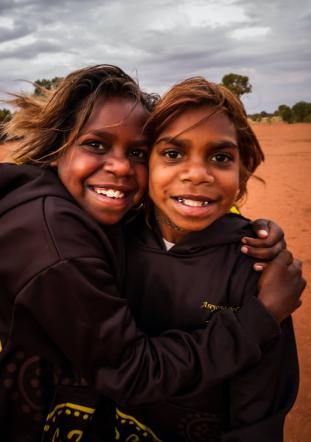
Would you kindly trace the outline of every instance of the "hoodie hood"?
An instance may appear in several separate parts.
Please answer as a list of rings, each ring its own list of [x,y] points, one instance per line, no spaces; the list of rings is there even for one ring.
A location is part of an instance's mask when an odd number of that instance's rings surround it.
[[[26,165],[0,164],[0,215],[2,215],[9,210],[34,199],[46,196],[52,196],[61,197],[69,200],[70,201],[75,201],[63,185],[60,180],[55,180],[56,172],[51,168],[40,168],[36,166]]]
[[[207,247],[215,247],[240,241],[242,236],[255,236],[249,220],[238,214],[228,213],[217,220],[205,229],[201,231],[193,232],[186,236],[177,243],[166,253],[175,254],[204,253]],[[165,249],[160,229],[153,218],[152,229],[146,224],[144,215],[140,215],[139,217],[127,226],[128,232],[135,242],[137,246],[161,250]],[[150,234],[151,230],[155,233],[152,235]]]

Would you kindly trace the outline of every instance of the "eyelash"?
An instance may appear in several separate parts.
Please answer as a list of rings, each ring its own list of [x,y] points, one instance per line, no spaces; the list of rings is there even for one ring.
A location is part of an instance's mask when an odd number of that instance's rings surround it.
[[[91,140],[89,141],[85,141],[81,144],[86,146],[92,150],[96,151],[96,153],[101,154],[102,154],[106,153],[107,149],[107,147],[104,143],[100,141]],[[100,148],[101,147],[103,148]]]
[[[222,161],[216,160],[215,162],[219,163],[226,164],[234,159],[233,158],[231,155],[230,155],[226,153],[216,153],[210,156],[211,160],[214,157],[222,157],[222,159],[226,159],[226,161],[220,160]]]
[[[82,144],[97,154],[102,155],[106,154],[109,149],[109,145],[107,145],[101,141],[91,140],[87,141],[84,141]],[[135,161],[143,163],[146,163],[148,159],[148,153],[145,149],[141,148],[131,148],[133,149],[129,149],[128,154],[129,158],[133,159]]]
[[[163,151],[162,155],[168,159],[173,161],[176,160],[181,159],[183,154],[177,150],[175,149],[168,149]],[[177,154],[176,157],[171,157],[170,154]],[[179,158],[177,158],[178,155],[182,156]]]
[[[231,154],[221,152],[217,152],[209,156],[209,160],[211,160],[216,163],[223,165],[227,164],[228,162],[233,161],[233,158]],[[162,156],[166,158],[171,161],[177,161],[183,159],[184,155],[184,153],[179,151],[176,149],[167,149],[162,152]],[[219,157],[223,158],[221,159],[223,160],[218,159],[214,160],[211,159]]]
[[[148,152],[143,149],[135,148],[137,149],[134,149],[129,152],[129,156],[135,160],[135,161],[143,163],[146,163],[148,159]]]

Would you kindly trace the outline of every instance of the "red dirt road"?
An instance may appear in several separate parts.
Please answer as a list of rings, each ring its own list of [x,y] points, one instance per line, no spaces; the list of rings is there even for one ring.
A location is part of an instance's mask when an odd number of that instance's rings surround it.
[[[262,184],[251,178],[249,184],[249,194],[246,202],[242,208],[243,214],[253,219],[259,217],[269,218],[280,224],[285,232],[288,247],[304,264],[304,274],[309,284],[304,293],[302,307],[293,314],[296,334],[300,365],[300,386],[298,398],[295,405],[287,419],[285,442],[309,442],[311,438],[311,319],[311,124],[298,124],[290,125],[279,123],[274,124],[254,124],[253,127],[266,155],[266,162],[257,170],[257,175],[264,179],[266,183]]]

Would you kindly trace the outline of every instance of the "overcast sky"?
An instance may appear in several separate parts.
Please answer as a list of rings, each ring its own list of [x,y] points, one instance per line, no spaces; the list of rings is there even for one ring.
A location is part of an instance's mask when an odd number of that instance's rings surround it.
[[[265,110],[270,111],[285,103],[291,105],[300,100],[311,101],[311,0],[121,0],[0,0],[0,92],[25,89],[31,87],[17,80],[33,80],[66,75],[71,71],[84,66],[102,63],[116,64],[138,79],[142,87],[149,91],[163,92],[177,81],[195,75],[202,75],[213,81],[219,82],[224,75],[231,72],[249,76],[254,92],[243,99],[249,113]]]

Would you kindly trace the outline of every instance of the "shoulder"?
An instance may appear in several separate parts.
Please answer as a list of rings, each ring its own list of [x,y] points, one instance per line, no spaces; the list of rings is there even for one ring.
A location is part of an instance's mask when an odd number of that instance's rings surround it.
[[[2,165],[0,184],[2,198],[0,206],[0,212],[1,224],[7,225],[7,233],[13,235],[15,239],[23,245],[29,240],[36,246],[38,251],[48,247],[51,254],[55,254],[60,259],[64,259],[79,255],[98,255],[101,247],[98,243],[107,242],[107,236],[103,228],[84,210],[80,207],[59,179],[57,173],[51,168],[44,169],[34,166],[26,165],[22,166],[12,165]]]
[[[61,184],[56,174],[33,167],[20,167],[16,166],[5,169],[7,184],[2,180],[1,192],[5,194],[0,202],[0,241],[1,245],[0,254],[0,273],[5,274],[13,287],[20,286],[35,275],[62,261],[77,258],[92,258],[101,259],[111,262],[116,260],[107,234],[104,229],[83,210],[76,203]]]
[[[80,256],[91,257],[103,257],[104,250],[111,249],[111,245],[106,230],[94,220],[91,217],[88,213],[81,208],[74,202],[60,197],[52,196],[46,196],[42,202],[42,213],[44,229],[55,249],[60,259],[67,259]]]

